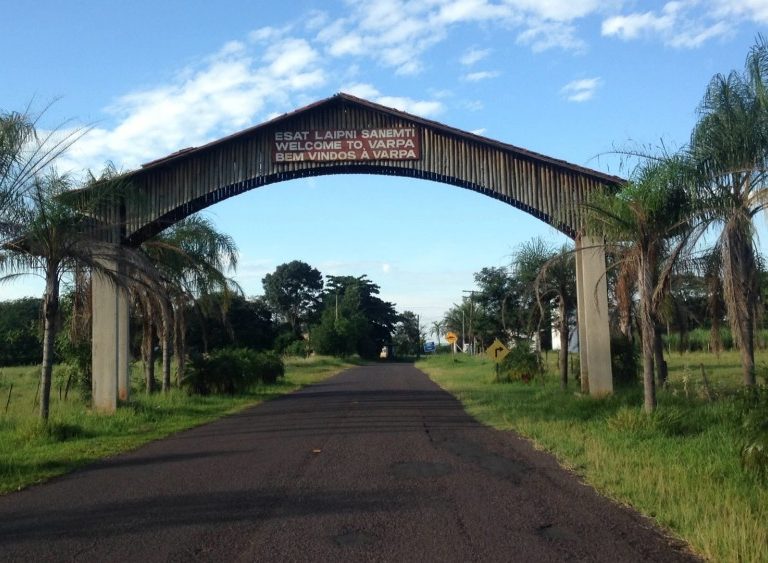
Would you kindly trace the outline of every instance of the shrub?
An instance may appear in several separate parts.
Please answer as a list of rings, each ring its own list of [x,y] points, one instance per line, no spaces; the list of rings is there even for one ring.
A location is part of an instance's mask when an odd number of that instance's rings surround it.
[[[519,380],[527,382],[537,375],[542,373],[543,367],[539,355],[531,349],[530,342],[522,340],[517,342],[511,347],[509,352],[499,366],[499,375],[508,381]]]
[[[640,364],[639,359],[639,351],[636,345],[630,341],[623,335],[615,335],[611,337],[611,361],[614,384],[621,386],[627,386],[637,383]]]
[[[753,389],[744,389],[739,408],[742,419],[742,436],[739,446],[739,451],[742,465],[746,471],[751,473],[764,482],[768,482],[768,387],[760,387]]]
[[[68,389],[76,388],[84,400],[90,400],[92,389],[92,367],[91,344],[90,338],[82,340],[78,342],[73,342],[67,333],[63,331],[59,333],[56,342],[56,350],[63,364],[67,366],[65,378],[65,385],[69,384]]]
[[[257,383],[265,383],[272,384],[284,376],[284,365],[279,356],[271,352],[258,352],[248,349],[235,349],[228,348],[218,350],[207,355],[193,356],[187,366],[184,383],[189,392],[203,395],[212,394],[231,394],[244,393]]]
[[[284,377],[285,370],[283,361],[275,352],[265,352],[257,353],[246,350],[249,354],[243,360],[247,362],[246,367],[252,378],[261,383],[272,384],[276,383],[278,379]]]
[[[286,356],[300,357],[305,358],[309,356],[310,352],[309,341],[303,340],[296,340],[292,342],[283,350],[283,354]]]
[[[303,339],[295,334],[290,328],[286,328],[276,336],[274,344],[274,350],[285,354],[289,348],[299,343],[303,342]]]

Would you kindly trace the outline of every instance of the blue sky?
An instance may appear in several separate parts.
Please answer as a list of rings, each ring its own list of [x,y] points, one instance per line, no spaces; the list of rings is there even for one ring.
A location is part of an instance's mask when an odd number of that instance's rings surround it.
[[[670,2],[599,0],[243,1],[239,0],[17,1],[1,0],[0,50],[8,55],[0,63],[0,109],[42,108],[56,100],[44,116],[43,126],[93,127],[58,164],[64,170],[100,169],[109,160],[125,171],[185,147],[197,146],[341,91],[593,169],[623,175],[612,149],[640,145],[685,145],[696,117],[696,108],[712,75],[741,68],[756,35],[768,25],[768,0],[685,0]],[[261,188],[219,204],[205,212],[239,244],[241,261],[236,277],[248,295],[261,294],[261,278],[281,263],[300,258],[328,274],[365,274],[381,286],[382,297],[421,315],[425,324],[437,319],[473,285],[472,274],[485,266],[505,266],[519,244],[538,235],[559,246],[565,238],[523,212],[479,194],[425,181],[369,176],[330,176],[288,182]],[[1,299],[42,294],[42,285],[33,278],[1,287]]]

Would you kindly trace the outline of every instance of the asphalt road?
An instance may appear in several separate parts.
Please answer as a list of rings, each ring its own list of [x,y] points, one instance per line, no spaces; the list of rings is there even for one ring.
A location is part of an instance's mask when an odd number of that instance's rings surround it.
[[[7,561],[420,561],[607,561],[693,561],[642,516],[604,499],[518,436],[485,428],[464,412],[459,403],[409,364],[358,367],[296,393],[104,461],[46,484],[0,498],[0,560]]]

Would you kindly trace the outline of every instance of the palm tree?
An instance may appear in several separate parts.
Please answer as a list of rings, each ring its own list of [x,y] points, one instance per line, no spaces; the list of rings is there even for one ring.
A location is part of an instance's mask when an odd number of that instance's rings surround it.
[[[640,163],[634,172],[632,180],[615,193],[599,193],[584,207],[587,232],[602,238],[621,257],[617,263],[619,268],[622,261],[629,261],[636,272],[639,296],[643,367],[644,407],[649,414],[656,408],[656,393],[654,375],[654,355],[655,327],[659,307],[668,288],[668,280],[674,267],[696,238],[700,229],[688,222],[687,212],[690,208],[687,187],[687,164],[684,158],[672,156],[646,160]]]
[[[559,331],[560,347],[558,360],[559,364],[561,388],[566,390],[568,378],[568,353],[570,334],[568,320],[575,306],[576,301],[575,264],[575,257],[573,249],[567,245],[563,245],[559,251],[549,250],[544,256],[549,256],[540,269],[534,283],[537,300],[541,308],[542,299],[557,299],[558,307],[558,315],[555,327]]]
[[[520,245],[516,250],[513,257],[512,269],[515,277],[520,281],[525,290],[523,297],[528,301],[528,331],[532,336],[535,332],[538,336],[538,343],[541,344],[541,326],[548,317],[548,312],[537,301],[537,279],[542,269],[549,260],[556,254],[542,238],[537,237]]]
[[[57,330],[57,317],[59,310],[59,292],[62,277],[77,265],[101,272],[115,283],[136,283],[158,291],[153,269],[139,254],[117,244],[106,242],[102,232],[85,214],[66,204],[63,197],[72,189],[72,180],[52,172],[35,176],[24,194],[16,200],[15,221],[6,223],[6,232],[14,235],[3,247],[0,268],[7,272],[5,279],[31,273],[39,275],[46,281],[43,302],[43,358],[41,372],[40,416],[44,421],[48,418],[54,343]],[[105,264],[120,264],[125,274],[120,275]]]
[[[440,320],[432,321],[430,333],[435,335],[438,345],[439,343],[441,334],[444,334],[443,330],[444,328],[444,322]]]
[[[165,392],[170,388],[170,343],[172,338],[177,365],[177,380],[181,379],[185,367],[186,349],[185,339],[186,329],[185,311],[189,303],[212,303],[211,296],[222,295],[226,303],[227,296],[234,292],[241,292],[240,287],[223,273],[228,269],[234,270],[237,265],[238,253],[236,244],[230,236],[219,232],[211,222],[201,216],[191,216],[177,223],[162,233],[145,242],[143,246],[144,251],[163,275],[167,293],[173,303],[173,316],[170,324],[163,320],[158,325],[163,353],[163,368],[162,387]],[[151,335],[151,326],[144,330]]]
[[[20,200],[32,187],[34,178],[47,168],[81,136],[87,131],[78,129],[64,134],[58,127],[43,135],[39,135],[36,126],[44,111],[34,116],[28,108],[23,113],[0,111],[0,245],[18,235],[14,227],[19,224],[15,216],[17,210],[21,205]]]
[[[740,347],[744,385],[755,386],[754,330],[758,300],[754,219],[768,204],[768,98],[768,44],[761,35],[748,55],[744,74],[734,71],[726,76],[719,74],[712,78],[699,108],[700,118],[692,134],[691,151],[699,172],[703,217],[710,225],[722,228],[717,245],[722,263],[725,305],[734,335]]]

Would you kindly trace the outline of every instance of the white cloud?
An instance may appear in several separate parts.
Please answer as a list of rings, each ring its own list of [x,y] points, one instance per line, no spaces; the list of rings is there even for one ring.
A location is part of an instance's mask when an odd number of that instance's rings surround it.
[[[479,128],[477,129],[471,130],[470,133],[481,136],[485,134],[487,130],[486,128]]]
[[[461,105],[469,111],[473,111],[473,112],[482,110],[484,107],[484,103],[480,100],[470,100],[465,102]]]
[[[498,4],[484,0],[451,0],[441,4],[434,18],[436,22],[448,24],[471,21],[487,21],[497,19],[508,19],[514,16],[515,12],[514,7],[504,3]]]
[[[472,82],[476,82],[493,78],[497,77],[501,74],[497,71],[479,71],[466,74],[463,78],[464,80]]]
[[[517,42],[524,45],[529,45],[534,52],[537,53],[556,48],[560,48],[578,53],[583,52],[586,48],[586,43],[575,35],[576,30],[573,25],[552,21],[542,21],[538,22],[531,22],[525,31],[521,32],[517,37]]]
[[[308,92],[313,92],[327,82],[327,71],[318,53],[306,40],[284,36],[284,31],[264,28],[249,35],[250,43],[232,41],[227,43],[215,54],[205,59],[197,66],[185,69],[166,84],[130,93],[118,98],[108,109],[117,122],[111,127],[100,126],[93,129],[72,147],[62,165],[77,169],[87,168],[100,169],[106,160],[115,160],[119,167],[129,168],[185,147],[198,145],[253,124],[261,112],[276,108],[292,109],[292,98],[300,99]],[[266,47],[258,44],[268,40]]]
[[[473,47],[463,54],[460,59],[460,63],[466,66],[470,66],[484,59],[491,53],[491,49],[479,49]]]
[[[354,96],[372,100],[381,94],[375,87],[370,84],[364,83],[357,83],[342,87],[342,91]]]
[[[736,18],[754,22],[760,24],[768,24],[768,1],[764,0],[714,0],[713,12],[716,16],[724,18]]]
[[[305,39],[289,38],[269,46],[264,56],[264,60],[269,63],[269,71],[275,76],[282,76],[299,73],[318,59],[318,54]]]
[[[418,74],[424,69],[423,56],[426,51],[446,39],[454,28],[473,24],[496,25],[518,30],[517,40],[537,52],[555,48],[579,51],[585,50],[585,43],[576,36],[575,21],[605,9],[606,3],[599,0],[432,0],[419,2],[402,0],[380,0],[374,3],[363,3],[353,0],[347,0],[348,14],[344,17],[325,24],[315,37],[330,57],[354,56],[370,58],[402,75]],[[459,59],[463,65],[469,66],[485,58],[490,51],[486,49],[472,48]],[[608,6],[622,0],[612,0]]]
[[[597,89],[603,81],[598,77],[582,79],[572,81],[567,84],[561,89],[561,93],[568,101],[577,102],[584,102],[592,99]]]
[[[439,114],[445,110],[443,103],[437,100],[415,100],[409,97],[391,96],[382,95],[377,88],[370,84],[364,83],[358,83],[344,86],[341,90],[356,97],[368,99],[384,106],[421,116],[428,117]]]
[[[728,35],[741,23],[746,21],[758,24],[768,23],[768,2],[764,0],[678,0],[665,3],[661,10],[653,10],[613,16],[603,20],[601,31],[603,36],[614,36],[626,41],[647,37],[658,37],[667,46],[678,48],[697,48],[709,40]]]
[[[547,20],[565,22],[585,17],[599,10],[607,4],[604,0],[508,0],[508,4],[520,10],[530,13],[539,18]]]
[[[416,100],[407,97],[387,96],[380,96],[376,101],[382,105],[420,116],[429,117],[437,115],[443,112],[444,108],[443,104],[438,101]]]

